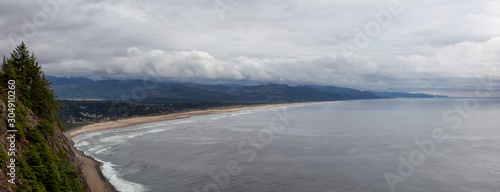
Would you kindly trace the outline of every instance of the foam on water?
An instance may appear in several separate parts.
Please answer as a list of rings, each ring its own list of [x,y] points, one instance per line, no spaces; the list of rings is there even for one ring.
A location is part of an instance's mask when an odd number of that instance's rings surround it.
[[[212,120],[217,120],[227,117],[227,115],[220,115],[222,116],[218,116],[210,118]]]
[[[80,148],[81,147],[90,145],[90,142],[84,141],[82,142],[76,143],[75,146],[76,148]]]
[[[167,130],[169,129],[154,129],[152,130],[146,131],[146,133],[153,133],[162,132]]]
[[[126,142],[126,140],[143,134],[145,133],[137,133],[131,132],[127,134],[126,130],[124,135],[105,136],[105,132],[106,133],[111,131],[102,131],[100,132],[96,132],[85,134],[80,135],[72,139],[75,143],[75,147],[79,150],[84,152],[84,154],[93,158],[97,161],[102,163],[101,170],[103,174],[108,180],[118,191],[125,192],[138,192],[147,191],[146,187],[140,184],[129,181],[122,178],[120,172],[121,169],[117,166],[110,163],[111,162],[104,161],[96,157],[96,156],[105,152],[109,150],[111,145],[114,145]],[[152,133],[155,132],[163,131],[163,129],[154,129],[146,132]],[[155,126],[147,126],[147,128],[152,128]]]
[[[182,121],[178,121],[173,123],[171,123],[175,125],[176,124],[190,123],[197,122],[194,120],[184,120]]]
[[[107,179],[118,191],[123,192],[140,192],[149,191],[143,185],[126,180],[120,177],[120,171],[121,169],[109,162],[104,161],[95,157],[95,154],[99,154],[109,149],[109,147],[104,148],[101,144],[92,148],[88,150],[83,150],[84,154],[93,158],[97,161],[102,163],[101,170],[103,174]],[[81,149],[76,148],[80,151]],[[95,149],[100,149],[98,150],[93,150]],[[135,170],[138,171],[140,170]]]
[[[118,191],[125,192],[143,192],[148,190],[143,186],[143,185],[129,181],[126,180],[120,177],[120,171],[121,169],[109,162],[105,162],[98,160],[103,163],[101,170],[103,174],[113,185]]]
[[[109,147],[105,147],[107,148],[103,148],[101,149],[96,151],[95,154],[100,154],[108,150],[109,149],[111,148]]]
[[[87,150],[87,151],[95,153],[96,152],[101,150],[105,148],[103,145],[97,145],[93,147]]]
[[[130,137],[128,136],[130,135],[116,135],[114,136],[106,137],[99,140],[100,142],[105,143],[120,143],[125,142],[126,138]]]

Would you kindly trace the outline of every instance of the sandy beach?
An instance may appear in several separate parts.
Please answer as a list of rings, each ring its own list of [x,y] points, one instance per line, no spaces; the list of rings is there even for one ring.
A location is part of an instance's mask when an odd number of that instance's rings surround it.
[[[164,115],[136,117],[107,122],[97,123],[66,131],[65,134],[70,140],[74,137],[81,134],[94,131],[98,131],[110,129],[122,128],[146,123],[163,121],[187,118],[194,116],[216,114],[245,110],[260,108],[266,108],[297,104],[299,103],[282,103],[280,104],[268,104],[244,106],[231,107],[203,110],[184,112]],[[83,152],[77,150],[73,146],[73,149],[82,163],[84,173],[90,186],[91,192],[116,191],[116,190],[104,176],[100,169],[101,163],[83,154]]]

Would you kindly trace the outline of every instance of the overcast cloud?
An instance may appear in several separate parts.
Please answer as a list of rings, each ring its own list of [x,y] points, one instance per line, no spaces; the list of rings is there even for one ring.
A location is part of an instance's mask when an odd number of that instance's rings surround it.
[[[162,80],[170,80],[214,83],[229,82],[273,82],[293,85],[312,84],[343,86],[367,90],[384,90],[435,93],[454,95],[469,95],[480,83],[480,79],[488,77],[493,87],[500,89],[500,1],[417,0],[402,1],[380,0],[307,0],[268,1],[262,0],[198,0],[186,1],[176,0],[122,1],[102,0],[85,1],[53,0],[42,1],[22,0],[1,0],[0,5],[0,52],[6,56],[21,39],[34,51],[47,75],[89,77],[94,79],[111,78],[142,78],[148,74]]]

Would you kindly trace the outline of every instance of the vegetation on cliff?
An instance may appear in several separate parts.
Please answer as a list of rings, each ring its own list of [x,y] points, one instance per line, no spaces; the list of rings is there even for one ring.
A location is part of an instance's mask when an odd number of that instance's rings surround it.
[[[0,191],[48,191],[52,192],[81,191],[88,191],[88,186],[83,176],[81,168],[71,148],[71,143],[62,133],[63,127],[55,112],[58,106],[55,96],[50,88],[50,84],[45,77],[40,65],[36,61],[36,57],[28,51],[26,45],[22,42],[8,57],[4,56],[0,71],[0,156]],[[15,136],[15,153],[10,153],[11,139],[7,138],[13,135]],[[12,170],[8,167],[15,159],[15,180],[11,174],[7,174]],[[14,120],[7,120],[10,112],[15,114]],[[15,91],[15,99],[9,98],[12,93],[7,91]],[[16,130],[14,133],[7,130]]]

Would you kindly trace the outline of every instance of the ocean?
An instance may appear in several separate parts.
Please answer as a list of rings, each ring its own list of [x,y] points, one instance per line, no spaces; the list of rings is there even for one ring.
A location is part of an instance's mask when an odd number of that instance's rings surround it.
[[[380,99],[313,103],[248,110],[213,115],[197,116],[184,119],[144,124],[125,128],[87,133],[74,137],[75,146],[104,164],[101,171],[120,191],[184,191],[190,192],[205,191],[249,191],[290,192],[381,191],[500,191],[500,99]]]

